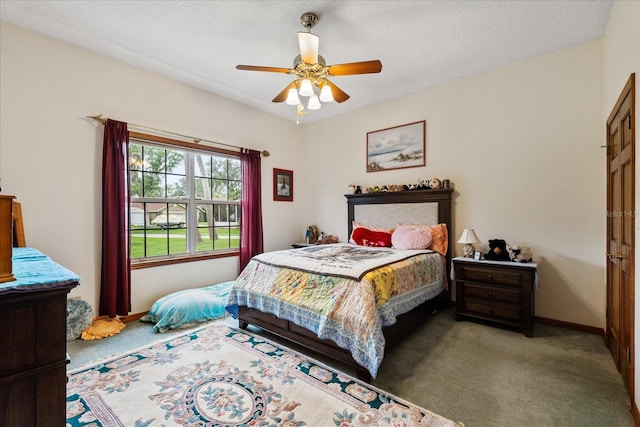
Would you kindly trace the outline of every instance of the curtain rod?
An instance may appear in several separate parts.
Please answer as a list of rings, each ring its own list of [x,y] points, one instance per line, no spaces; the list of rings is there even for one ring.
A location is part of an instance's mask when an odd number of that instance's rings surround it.
[[[184,138],[193,140],[197,144],[201,142],[206,142],[219,145],[241,149],[241,147],[234,145],[206,139],[195,137],[174,132],[165,130],[142,125],[132,123],[128,123],[128,125],[141,129],[145,129],[153,131],[167,134]],[[109,118],[100,114],[95,116],[86,116],[86,117],[99,122],[104,126]],[[262,150],[261,153],[264,157],[268,157],[271,154],[266,150]]]

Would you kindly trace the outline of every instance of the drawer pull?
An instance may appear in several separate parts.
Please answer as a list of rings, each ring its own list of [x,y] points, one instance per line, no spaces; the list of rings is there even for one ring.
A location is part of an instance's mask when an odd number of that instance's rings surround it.
[[[490,307],[488,310],[488,313],[492,315],[494,314],[494,312],[493,308]]]
[[[487,295],[492,297],[494,295],[493,292],[494,291],[488,291]]]
[[[495,278],[491,275],[488,275],[487,278],[488,280],[493,281],[494,279]]]

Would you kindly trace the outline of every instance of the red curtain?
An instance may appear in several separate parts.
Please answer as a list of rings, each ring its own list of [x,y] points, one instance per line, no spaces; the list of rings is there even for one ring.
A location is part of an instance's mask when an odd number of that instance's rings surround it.
[[[263,252],[263,233],[261,203],[261,160],[259,151],[247,149],[242,149],[240,155],[242,171],[242,205],[241,228],[240,263],[240,270],[243,270],[253,256]]]
[[[131,312],[130,261],[128,250],[128,207],[129,197],[127,173],[127,166],[129,135],[126,123],[109,119],[105,125],[103,144],[102,196],[102,248],[101,281],[99,315],[107,315],[111,318]]]

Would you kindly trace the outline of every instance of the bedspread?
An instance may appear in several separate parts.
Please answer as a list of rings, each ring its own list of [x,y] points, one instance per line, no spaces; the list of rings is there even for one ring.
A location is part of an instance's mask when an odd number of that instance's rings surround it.
[[[257,258],[252,259],[237,279],[227,299],[227,310],[237,319],[239,305],[255,308],[293,322],[315,333],[319,337],[333,340],[337,345],[350,351],[355,361],[368,370],[374,379],[383,358],[385,340],[381,328],[395,323],[397,316],[438,295],[443,290],[444,264],[439,254],[419,254],[365,274],[361,280],[278,267],[260,262]]]

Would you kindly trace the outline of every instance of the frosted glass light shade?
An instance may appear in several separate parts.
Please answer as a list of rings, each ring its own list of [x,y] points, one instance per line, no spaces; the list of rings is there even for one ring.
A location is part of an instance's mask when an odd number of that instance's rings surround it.
[[[289,105],[296,105],[300,104],[300,100],[299,98],[297,89],[295,87],[291,87],[288,92],[288,97],[287,95],[286,103]]]
[[[325,83],[322,87],[321,92],[319,97],[320,101],[325,102],[330,102],[334,101],[331,88],[328,84]]]
[[[306,63],[311,65],[316,64],[318,60],[319,44],[319,37],[316,35],[309,32],[298,32],[298,38],[300,50],[301,59]]]
[[[306,97],[314,95],[313,87],[311,81],[308,79],[303,79],[300,85],[299,94],[300,96],[304,96]]]
[[[309,99],[307,107],[309,110],[317,110],[321,108],[321,104],[319,100],[317,95],[313,94],[313,95],[309,97]]]

